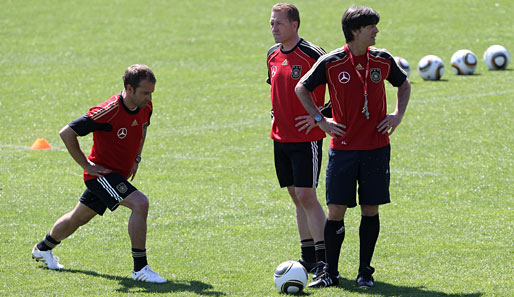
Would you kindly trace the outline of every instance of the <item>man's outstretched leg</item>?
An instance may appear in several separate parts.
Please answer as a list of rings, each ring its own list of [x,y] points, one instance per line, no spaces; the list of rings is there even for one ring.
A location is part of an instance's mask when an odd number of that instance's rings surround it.
[[[74,209],[57,220],[49,233],[45,237],[45,238],[34,246],[32,252],[32,258],[39,262],[45,263],[48,269],[64,269],[64,266],[58,263],[58,259],[54,255],[52,249],[56,247],[61,241],[75,232],[78,228],[91,220],[97,213],[85,205],[79,202]]]

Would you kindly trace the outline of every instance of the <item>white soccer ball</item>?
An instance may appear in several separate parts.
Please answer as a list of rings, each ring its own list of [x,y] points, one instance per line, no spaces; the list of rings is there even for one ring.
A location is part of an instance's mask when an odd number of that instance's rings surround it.
[[[274,273],[274,282],[276,287],[280,292],[290,294],[295,294],[301,292],[307,284],[308,274],[305,268],[299,262],[295,261],[287,261],[280,264],[276,269]]]
[[[407,60],[401,57],[397,56],[393,58],[394,59],[399,67],[405,72],[408,77],[410,73],[410,66]]]
[[[432,55],[427,55],[420,60],[418,64],[418,71],[421,77],[425,80],[439,80],[443,76],[444,70],[444,64],[442,60],[438,56]]]
[[[500,45],[491,45],[484,53],[484,61],[487,66],[490,70],[502,70],[506,69],[510,61],[510,54],[506,48]]]
[[[475,54],[471,51],[466,49],[461,49],[454,53],[451,58],[451,65],[454,72],[458,75],[469,75],[473,74],[476,68],[477,64],[477,58]]]

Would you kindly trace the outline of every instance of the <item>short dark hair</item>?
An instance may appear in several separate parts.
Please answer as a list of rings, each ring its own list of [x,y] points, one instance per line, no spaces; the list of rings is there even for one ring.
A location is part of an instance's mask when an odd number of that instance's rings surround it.
[[[344,14],[341,21],[342,25],[342,29],[347,43],[354,40],[353,31],[369,25],[375,25],[379,23],[380,17],[376,11],[371,8],[362,6],[355,6],[347,9]]]
[[[134,90],[137,88],[142,80],[147,80],[154,84],[156,83],[156,79],[153,72],[148,66],[141,64],[135,64],[128,67],[125,72],[123,76],[123,80],[125,89],[126,89],[127,85],[131,85]]]
[[[287,16],[290,22],[296,21],[298,24],[297,29],[299,29],[300,25],[300,20],[299,11],[296,6],[290,3],[277,3],[272,7],[272,11],[280,11],[284,10],[287,12]]]

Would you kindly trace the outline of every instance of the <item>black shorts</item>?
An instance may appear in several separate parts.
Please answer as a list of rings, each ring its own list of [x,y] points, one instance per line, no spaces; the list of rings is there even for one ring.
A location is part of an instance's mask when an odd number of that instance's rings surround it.
[[[389,187],[390,183],[390,145],[381,148],[372,150],[357,150],[349,151],[329,149],[329,158],[326,175],[326,198],[327,204],[345,205],[349,207],[356,207],[356,190],[358,182],[359,205],[377,205],[389,203],[390,199]]]
[[[102,215],[108,207],[112,212],[119,206],[120,202],[127,197],[133,192],[137,190],[136,188],[121,175],[116,173],[111,173],[109,174],[95,179],[89,180],[85,182],[87,188],[80,199],[80,202],[97,212],[100,215]]]
[[[322,159],[322,148],[323,140],[318,140],[318,141],[295,143],[281,143],[274,140],[274,155],[275,167],[280,186],[283,187],[293,186],[298,187],[313,188],[317,188]]]

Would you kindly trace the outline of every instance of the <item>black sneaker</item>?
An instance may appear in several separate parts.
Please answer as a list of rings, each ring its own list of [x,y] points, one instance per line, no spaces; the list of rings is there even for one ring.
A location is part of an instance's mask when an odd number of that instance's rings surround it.
[[[301,259],[297,261],[308,271],[306,272],[309,272],[316,267],[317,263],[315,262],[306,262],[305,260]]]
[[[375,286],[374,285],[374,280],[372,276],[375,270],[372,266],[368,266],[361,269],[360,270],[357,277],[356,281],[358,286],[361,287],[366,288]]]
[[[322,261],[318,261],[315,266],[315,267],[309,272],[313,274],[312,276],[313,280],[315,280],[321,275],[324,270],[326,263]]]
[[[316,280],[308,285],[309,288],[322,288],[326,287],[337,286],[339,283],[339,275],[335,276],[330,275],[327,271],[322,271],[316,279]]]

